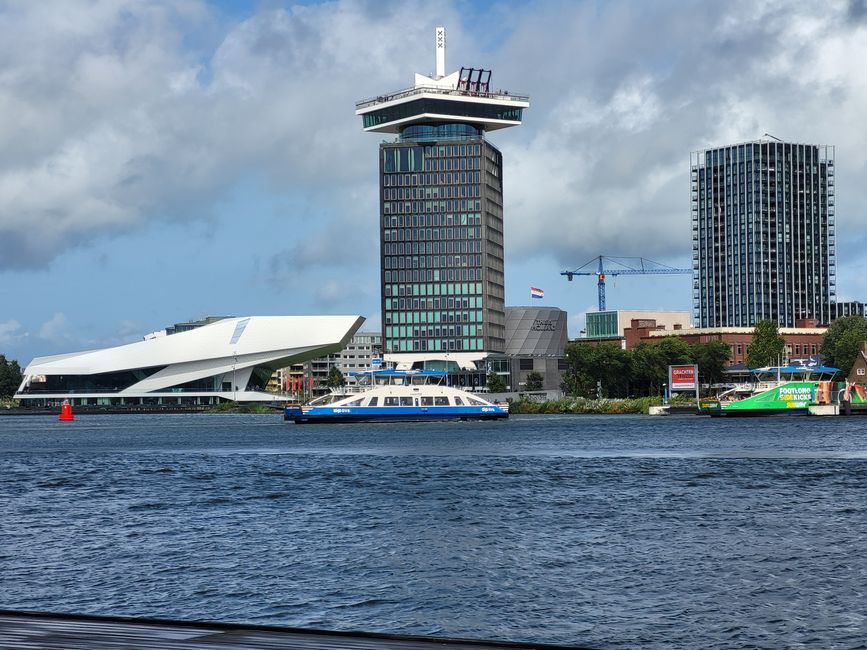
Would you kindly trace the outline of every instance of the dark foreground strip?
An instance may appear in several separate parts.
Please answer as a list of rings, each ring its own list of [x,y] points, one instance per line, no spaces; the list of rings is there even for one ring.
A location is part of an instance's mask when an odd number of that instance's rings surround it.
[[[0,610],[0,648],[12,650],[109,650],[255,650],[270,649],[299,650],[436,650],[590,650],[574,646],[473,640],[384,634],[361,632],[340,632],[260,625],[244,625],[227,623],[178,621],[141,618]]]

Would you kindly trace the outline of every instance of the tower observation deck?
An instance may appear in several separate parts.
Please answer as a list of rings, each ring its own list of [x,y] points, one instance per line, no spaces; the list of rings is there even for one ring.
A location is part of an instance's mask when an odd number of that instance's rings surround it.
[[[477,373],[465,380],[471,385],[483,384],[488,356],[505,353],[503,169],[501,152],[485,137],[486,132],[521,124],[524,109],[529,107],[529,97],[491,89],[491,71],[467,67],[445,76],[445,29],[436,29],[436,74],[429,76],[416,74],[414,87],[356,103],[356,114],[362,117],[364,131],[397,134],[397,138],[379,144],[381,282],[383,351],[387,360],[409,364],[457,363],[463,370]]]
[[[415,125],[428,125],[459,122],[477,127],[481,131],[491,131],[521,124],[523,109],[529,108],[529,96],[498,90],[493,90],[491,86],[491,70],[464,68],[444,76],[445,42],[444,28],[437,28],[437,73],[431,76],[416,73],[414,87],[356,102],[356,114],[362,116],[364,131],[402,134],[407,127]]]

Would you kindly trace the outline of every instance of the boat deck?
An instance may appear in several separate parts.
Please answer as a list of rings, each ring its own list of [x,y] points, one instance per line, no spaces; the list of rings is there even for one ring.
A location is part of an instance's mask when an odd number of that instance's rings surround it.
[[[135,650],[260,650],[268,649],[301,650],[518,650],[563,650],[566,646],[379,634],[359,632],[335,632],[271,626],[94,616],[0,610],[0,648],[7,650],[92,650],[96,648]],[[581,650],[575,646],[568,646],[572,650]]]

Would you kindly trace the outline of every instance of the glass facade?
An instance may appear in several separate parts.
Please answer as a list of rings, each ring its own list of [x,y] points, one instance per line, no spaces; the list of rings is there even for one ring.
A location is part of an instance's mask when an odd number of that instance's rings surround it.
[[[693,304],[696,323],[701,327],[752,326],[762,319],[773,320],[781,326],[793,327],[798,319],[814,319],[823,325],[831,321],[836,300],[835,197],[834,147],[760,140],[691,154],[691,211],[693,250]]]
[[[474,351],[503,352],[505,345],[505,316],[503,262],[502,163],[501,152],[481,136],[476,127],[460,124],[409,126],[397,141],[380,145],[381,208],[380,213],[383,352],[441,352]]]

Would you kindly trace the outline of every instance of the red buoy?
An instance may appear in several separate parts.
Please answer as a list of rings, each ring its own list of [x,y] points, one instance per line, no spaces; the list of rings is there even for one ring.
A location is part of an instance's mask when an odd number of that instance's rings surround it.
[[[61,406],[61,411],[58,418],[61,421],[73,421],[74,417],[71,404],[65,399]]]

